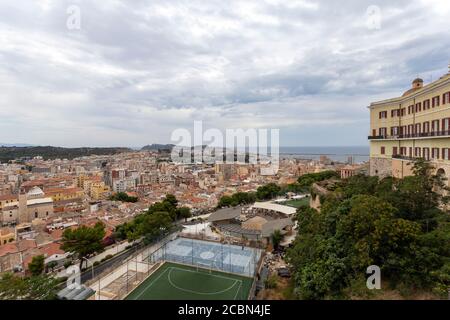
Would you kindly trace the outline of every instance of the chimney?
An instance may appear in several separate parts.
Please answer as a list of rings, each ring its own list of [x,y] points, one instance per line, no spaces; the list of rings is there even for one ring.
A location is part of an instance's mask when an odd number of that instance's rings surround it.
[[[423,87],[423,80],[420,78],[416,78],[412,83],[412,89],[419,89]]]

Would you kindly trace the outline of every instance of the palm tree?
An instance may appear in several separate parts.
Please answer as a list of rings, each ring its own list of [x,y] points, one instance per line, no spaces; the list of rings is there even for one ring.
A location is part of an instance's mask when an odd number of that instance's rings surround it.
[[[274,249],[277,249],[284,236],[282,234],[280,230],[275,230],[272,235],[271,237],[272,243],[274,247]]]

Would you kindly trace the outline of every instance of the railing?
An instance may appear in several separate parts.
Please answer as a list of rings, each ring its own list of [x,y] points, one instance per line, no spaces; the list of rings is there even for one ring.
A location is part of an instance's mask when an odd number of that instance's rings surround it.
[[[447,130],[443,131],[437,131],[422,133],[405,134],[393,135],[384,135],[368,136],[369,141],[370,140],[374,140],[395,139],[401,139],[416,138],[437,137],[441,137],[450,136],[450,130]]]
[[[399,159],[403,160],[414,161],[419,158],[421,157],[413,157],[402,155],[400,155],[396,154],[398,155],[393,155],[392,158],[395,159]]]

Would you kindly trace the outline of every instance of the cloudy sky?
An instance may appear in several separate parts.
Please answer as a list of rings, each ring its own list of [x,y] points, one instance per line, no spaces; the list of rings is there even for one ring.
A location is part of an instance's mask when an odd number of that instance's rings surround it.
[[[177,128],[193,129],[193,120],[203,120],[206,128],[279,128],[282,146],[366,145],[369,121],[367,107],[371,101],[397,96],[409,88],[412,79],[419,76],[428,82],[446,73],[450,57],[450,2],[446,0],[367,1],[251,0],[244,1],[224,0],[107,0],[29,0],[11,1],[1,0],[0,8],[0,142],[66,146],[140,146],[151,143],[168,143],[173,130]],[[71,5],[77,5],[81,17],[79,30],[76,11],[69,10]]]

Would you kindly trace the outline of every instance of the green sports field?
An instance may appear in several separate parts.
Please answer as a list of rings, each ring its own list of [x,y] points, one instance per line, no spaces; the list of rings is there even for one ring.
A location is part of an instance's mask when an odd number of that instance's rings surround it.
[[[237,275],[202,269],[198,269],[194,267],[171,263],[166,262],[139,286],[127,296],[126,300],[243,300],[247,299],[249,293],[253,282],[252,278],[245,277]]]

